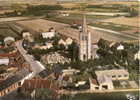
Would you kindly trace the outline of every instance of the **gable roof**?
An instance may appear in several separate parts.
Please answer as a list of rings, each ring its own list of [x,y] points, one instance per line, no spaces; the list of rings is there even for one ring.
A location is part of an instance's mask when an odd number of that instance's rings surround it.
[[[17,82],[18,82],[28,75],[30,73],[28,69],[25,68],[21,70],[16,73],[15,74],[15,75],[9,77],[5,80],[0,83],[0,91],[1,91],[9,87]]]

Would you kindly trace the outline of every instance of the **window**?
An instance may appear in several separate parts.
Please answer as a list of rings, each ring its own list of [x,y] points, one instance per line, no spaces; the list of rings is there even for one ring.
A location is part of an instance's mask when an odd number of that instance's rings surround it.
[[[18,82],[18,86],[21,86],[21,82]]]
[[[96,90],[100,89],[98,88],[100,87],[95,87]]]
[[[124,75],[124,77],[128,77],[128,75]]]
[[[104,89],[108,89],[108,86],[107,85],[103,85],[102,88]]]
[[[118,75],[118,77],[121,77],[121,75]]]
[[[112,78],[115,78],[117,76],[113,75]]]
[[[83,60],[86,60],[86,55],[84,53],[83,58]]]
[[[93,56],[91,54],[91,59],[93,59]]]
[[[85,38],[86,37],[82,36],[82,40],[85,40]]]
[[[85,36],[85,40],[88,40],[88,38],[89,37]]]

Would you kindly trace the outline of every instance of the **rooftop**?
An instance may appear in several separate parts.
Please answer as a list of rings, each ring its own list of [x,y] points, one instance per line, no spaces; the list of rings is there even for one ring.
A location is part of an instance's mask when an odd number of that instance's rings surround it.
[[[48,77],[52,72],[48,69],[46,69],[42,71],[38,74],[43,78]]]
[[[120,74],[124,74],[128,75],[129,74],[127,70],[123,69],[112,69],[110,70],[99,70],[95,71],[96,75],[99,76],[107,75],[111,75],[118,74],[116,75]]]
[[[14,84],[19,81],[23,79],[25,77],[30,73],[29,70],[28,70],[24,68],[24,69],[21,70],[15,73],[15,75],[9,77],[5,80],[0,83],[0,91],[2,91],[2,90],[7,88],[13,84]]]
[[[58,90],[59,89],[57,85],[54,83],[48,80],[44,79],[33,79],[29,80],[25,80],[23,86],[22,84],[22,88],[29,90],[35,89],[38,88],[46,88],[54,90]]]

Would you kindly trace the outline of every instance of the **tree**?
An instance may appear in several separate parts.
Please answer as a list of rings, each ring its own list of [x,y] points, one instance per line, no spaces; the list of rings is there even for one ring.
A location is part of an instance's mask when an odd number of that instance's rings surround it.
[[[68,57],[71,58],[72,61],[78,61],[79,59],[78,60],[79,56],[79,49],[76,43],[74,42],[70,45],[69,45],[67,50],[68,52]]]
[[[105,49],[109,49],[108,41],[104,40],[105,39],[100,39],[98,43],[99,48]]]

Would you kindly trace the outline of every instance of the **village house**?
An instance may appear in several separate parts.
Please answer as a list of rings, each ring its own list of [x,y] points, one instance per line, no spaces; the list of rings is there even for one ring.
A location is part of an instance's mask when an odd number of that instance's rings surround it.
[[[31,73],[28,69],[24,68],[23,69],[15,73],[16,74],[9,77],[5,80],[1,82],[0,83],[0,97],[5,95],[10,92],[15,90],[19,87],[24,83],[24,79],[25,80],[29,77],[31,76],[32,72]]]
[[[114,88],[113,83],[111,77],[109,77],[105,75],[101,76],[96,78],[98,79],[89,79],[90,83],[90,90],[113,90]]]
[[[61,16],[68,17],[69,15],[69,13],[60,13]]]
[[[89,79],[90,83],[90,90],[110,90],[114,89],[113,82],[113,81],[118,80],[128,80],[129,78],[129,74],[127,70],[123,69],[106,69],[104,70],[96,70],[95,72],[96,78],[92,79],[91,78]]]
[[[71,38],[67,38],[64,40],[65,39],[60,39],[58,42],[59,45],[63,45],[67,47],[67,46],[72,44],[73,40]]]
[[[9,63],[9,58],[5,57],[4,58],[0,58],[0,65],[8,65]]]
[[[109,70],[105,69],[107,70],[99,70],[95,71],[95,72],[97,76],[97,77],[104,76],[104,75],[107,76],[111,77],[112,80],[128,80],[129,78],[129,72],[127,70],[123,69],[107,69]]]
[[[47,64],[51,64],[51,65],[59,63],[64,64],[65,63],[69,63],[70,61],[71,60],[63,56],[56,52],[55,52],[53,53],[52,53],[45,55],[41,58],[44,63]]]
[[[117,48],[117,50],[124,50],[124,47],[121,43]]]
[[[42,45],[34,44],[36,45],[32,48],[44,50],[49,49],[53,47],[53,44],[48,42],[49,43],[44,43],[47,45]]]
[[[21,87],[24,92],[29,91],[36,89],[46,88],[54,92],[55,93],[57,93],[58,89],[59,91],[59,86],[55,83],[47,79],[37,78],[39,79],[35,79],[25,80],[22,86],[23,87]]]
[[[25,30],[22,34],[22,37],[25,38],[30,37],[31,36],[30,32],[26,31]]]
[[[14,41],[15,43],[15,38],[11,37],[8,37],[4,38],[4,40],[5,46],[9,46],[13,44]]]
[[[61,38],[58,42],[59,45],[62,45],[66,46],[66,42],[62,39]]]
[[[54,28],[50,28],[48,32],[43,32],[41,33],[42,37],[46,39],[50,38],[50,39],[56,35],[56,32]]]
[[[28,42],[33,42],[34,41],[33,37],[29,31],[23,31],[22,34],[23,39],[30,41]]]
[[[134,56],[135,61],[136,59],[140,60],[140,49]]]
[[[68,38],[65,40],[67,45],[71,45],[73,41],[71,38]]]
[[[67,68],[69,69],[63,69],[62,72],[62,76],[68,75],[72,75],[76,74],[80,72],[80,70],[74,69],[73,69],[70,67]]]

